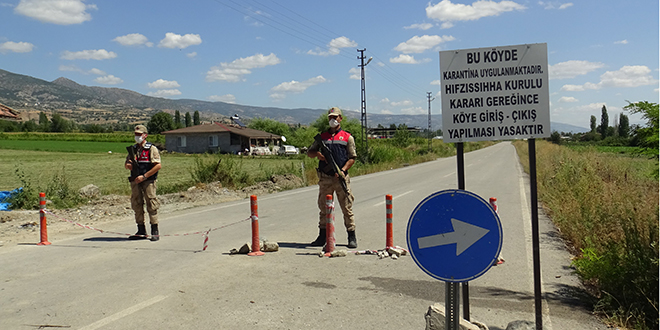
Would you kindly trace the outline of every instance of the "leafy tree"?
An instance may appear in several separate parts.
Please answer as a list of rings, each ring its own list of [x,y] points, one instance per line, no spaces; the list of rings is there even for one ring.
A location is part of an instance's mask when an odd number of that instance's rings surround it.
[[[561,134],[557,131],[553,131],[550,137],[550,141],[555,144],[560,145],[562,141],[561,138]]]
[[[592,115],[591,114],[590,123],[591,132],[595,133],[596,132],[597,122],[596,116]]]
[[[10,121],[4,120],[0,120],[0,132],[16,132],[20,130],[20,126],[18,123]]]
[[[624,113],[620,113],[619,120],[618,135],[623,138],[627,138],[629,135],[630,128],[628,115],[627,117]]]
[[[287,137],[286,143],[300,148],[307,147],[311,146],[314,140],[314,138],[319,132],[313,127],[301,127],[291,131],[290,137]]]
[[[38,130],[39,128],[38,124],[32,119],[31,120],[23,122],[21,130],[25,132],[34,132]]]
[[[412,135],[408,129],[407,125],[403,124],[400,124],[397,129],[394,135],[393,141],[395,146],[402,147],[408,147],[410,144],[410,140],[412,136]]]
[[[201,121],[200,123],[200,118],[199,111],[195,111],[193,117],[193,124],[196,125],[200,125]]]
[[[192,121],[191,116],[189,112],[186,112],[185,117],[185,127],[189,127],[192,126]]]
[[[601,119],[600,132],[603,138],[607,137],[608,132],[607,129],[609,125],[609,117],[605,106],[604,104],[602,108]]]
[[[61,115],[57,113],[55,113],[52,117],[50,131],[53,132],[70,132],[72,129],[72,123],[61,117]]]
[[[174,129],[175,129],[175,125],[170,114],[163,112],[158,112],[152,116],[151,120],[147,124],[147,128],[148,132],[152,135],[157,134]]]
[[[46,132],[50,131],[50,122],[47,116],[44,112],[40,112],[39,119],[39,124],[41,131]]]
[[[257,118],[252,120],[251,120],[248,126],[250,128],[263,131],[270,133],[279,135],[284,136],[290,135],[291,131],[288,125],[271,119],[263,118]]]
[[[643,148],[645,153],[658,156],[659,138],[659,105],[656,103],[651,103],[643,100],[642,102],[630,103],[623,108],[634,114],[638,113],[642,115],[642,118],[647,121],[645,127],[639,128],[635,131],[636,138],[639,142],[639,146]]]
[[[181,116],[179,110],[177,110],[175,111],[174,120],[174,127],[175,129],[182,128],[184,127],[181,120]]]

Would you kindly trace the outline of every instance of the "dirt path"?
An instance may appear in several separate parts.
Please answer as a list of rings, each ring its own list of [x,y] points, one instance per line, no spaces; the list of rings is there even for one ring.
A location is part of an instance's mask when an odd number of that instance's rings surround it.
[[[304,186],[302,180],[294,175],[277,175],[267,181],[239,190],[232,190],[222,187],[219,182],[194,186],[183,192],[162,195],[158,196],[161,203],[160,214],[173,211],[243,199],[253,195],[262,195]],[[77,208],[57,210],[52,210],[57,216],[78,223],[102,229],[103,224],[120,221],[132,221],[134,214],[130,206],[130,196],[105,195]],[[14,211],[0,211],[0,248],[11,246],[21,243],[39,243],[39,210],[16,210]],[[74,233],[82,229],[79,227],[52,216],[48,216],[48,235],[59,233]]]

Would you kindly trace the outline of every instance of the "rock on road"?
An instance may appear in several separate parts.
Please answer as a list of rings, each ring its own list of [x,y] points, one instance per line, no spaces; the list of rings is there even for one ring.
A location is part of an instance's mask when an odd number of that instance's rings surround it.
[[[350,255],[340,258],[318,258],[321,248],[307,246],[318,234],[317,187],[313,186],[258,197],[258,209],[261,238],[280,243],[280,250],[263,256],[229,255],[228,251],[250,241],[250,199],[161,214],[161,234],[168,235],[203,231],[238,222],[210,233],[207,250],[202,253],[203,235],[165,236],[159,241],[129,241],[123,236],[91,231],[72,237],[50,237],[51,246],[36,246],[37,239],[0,250],[0,329],[29,329],[41,326],[64,326],[73,329],[385,329],[425,329],[425,311],[435,302],[444,303],[444,282],[435,280],[419,269],[410,255],[395,259],[379,259],[373,255]],[[503,230],[502,255],[507,262],[492,268],[482,276],[470,282],[471,319],[480,321],[495,330],[503,330],[511,320],[535,320],[534,310],[529,183],[512,145],[506,142],[465,154],[465,188],[485,199],[496,196]],[[427,196],[440,190],[457,188],[456,158],[452,157],[413,166],[352,178],[359,250],[385,248],[385,194],[393,195],[394,244],[405,247],[406,226],[412,210]],[[579,303],[580,284],[570,267],[570,256],[548,218],[540,214],[540,226],[544,329],[557,330],[608,329]],[[346,248],[347,240],[340,209],[336,208],[337,248]],[[131,233],[135,231],[134,222],[108,223],[104,230]]]

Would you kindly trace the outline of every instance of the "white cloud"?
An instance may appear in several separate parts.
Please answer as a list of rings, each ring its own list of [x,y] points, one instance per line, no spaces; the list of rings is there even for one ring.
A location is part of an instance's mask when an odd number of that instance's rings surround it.
[[[349,75],[350,73],[349,79],[356,80],[361,80],[361,70],[357,68],[354,67],[349,70]],[[365,69],[366,71],[366,68]]]
[[[194,58],[198,55],[197,54],[196,52],[192,52],[185,55],[190,58]]]
[[[33,50],[34,46],[33,44],[26,42],[18,42],[6,41],[8,42],[1,43],[0,46],[0,53],[14,52],[17,53],[25,53],[30,52]]]
[[[565,85],[560,89],[563,91],[576,91],[593,90],[611,87],[619,88],[644,86],[657,84],[658,80],[654,79],[650,74],[651,70],[645,66],[623,66],[622,68],[616,71],[608,71],[600,76],[600,82],[596,84],[588,82],[582,85]]]
[[[396,102],[391,102],[390,105],[394,107],[408,106],[412,106],[414,104],[412,101],[408,100],[402,100],[404,101]]]
[[[209,100],[213,101],[217,101],[234,104],[236,102],[236,98],[234,95],[230,94],[225,94],[225,95],[218,96],[220,95],[213,95],[208,97]]]
[[[171,89],[175,88],[180,87],[179,83],[176,81],[168,81],[163,79],[159,79],[155,81],[147,84],[148,88],[159,89]]]
[[[390,102],[389,98],[383,98],[385,99],[381,99],[380,102],[382,104],[390,103]]]
[[[112,40],[124,46],[131,46],[144,45],[148,47],[152,47],[153,43],[148,41],[147,37],[141,34],[137,33],[132,33],[134,34],[129,34],[122,36],[117,37]]]
[[[60,65],[58,69],[61,71],[69,71],[81,73],[86,75],[89,74],[99,75],[101,76],[106,75],[106,72],[96,68],[92,68],[91,70],[87,71],[84,70],[80,68],[75,65]]]
[[[440,80],[435,80],[431,82],[430,85],[436,85],[440,86],[441,84]]]
[[[624,40],[616,41],[615,40],[614,44],[628,44],[628,42],[625,38]]]
[[[434,5],[429,4],[426,8],[427,17],[439,21],[443,22],[442,28],[448,28],[453,26],[453,22],[458,21],[464,21],[477,20],[481,18],[492,16],[497,16],[505,12],[509,12],[515,10],[523,10],[527,7],[512,1],[505,1],[497,2],[485,0],[481,0],[471,3],[473,5],[455,4],[448,0],[443,0]]]
[[[314,50],[310,50],[306,53],[310,55],[327,56],[335,55],[339,54],[342,48],[357,47],[357,42],[353,41],[346,37],[342,36],[334,39],[330,41],[327,45],[327,50],[323,50],[318,47]]]
[[[431,60],[427,58],[425,59],[420,60],[416,60],[413,56],[409,55],[401,54],[398,57],[394,58],[390,58],[389,62],[393,63],[408,64],[414,64],[427,63],[431,61]]]
[[[218,81],[237,82],[241,80],[244,75],[251,74],[251,70],[257,68],[262,68],[271,65],[279,64],[282,61],[274,54],[272,53],[266,56],[262,54],[256,54],[249,57],[237,59],[229,63],[224,62],[217,66],[212,67],[207,73],[206,80],[209,82]]]
[[[578,102],[578,99],[577,99],[573,97],[561,97],[558,101],[558,102],[563,103],[569,103]]]
[[[98,50],[85,50],[77,52],[64,51],[60,59],[71,60],[76,60],[80,59],[87,60],[102,60],[116,58],[117,54],[111,51],[110,52],[104,49]]]
[[[286,93],[300,93],[304,92],[307,88],[323,83],[327,81],[323,76],[319,75],[319,76],[311,78],[305,81],[300,82],[293,80],[289,82],[284,82],[272,88],[271,89],[271,97],[279,100],[283,99],[286,95]]]
[[[182,93],[177,89],[162,89],[164,90],[159,90],[155,92],[151,92],[146,95],[157,97],[168,97],[172,96],[181,95]]]
[[[580,75],[584,75],[597,69],[601,68],[605,66],[604,63],[583,61],[572,60],[564,62],[549,66],[549,79],[559,79],[572,78],[576,77]]]
[[[167,32],[165,38],[160,41],[158,47],[175,49],[176,48],[183,49],[193,45],[198,45],[202,43],[202,40],[199,34],[192,34],[180,35],[173,33]]]
[[[538,4],[543,7],[547,10],[556,9],[562,10],[570,7],[573,6],[573,3],[562,3],[554,1],[555,2],[547,2],[539,1]]]
[[[412,53],[421,53],[436,46],[437,45],[443,42],[452,41],[456,39],[452,36],[448,36],[426,35],[420,36],[415,36],[405,42],[400,43],[394,50],[407,54]]]
[[[421,107],[413,107],[409,108],[401,109],[401,113],[404,114],[413,115],[422,114],[426,114],[427,112],[427,110]]]
[[[391,110],[387,109],[381,109],[380,112],[380,114],[388,115],[392,115],[394,113]]]
[[[86,11],[97,9],[96,5],[90,4],[88,5],[84,3],[84,0],[20,0],[14,11],[18,14],[33,18],[45,23],[50,23],[64,25],[79,24],[92,19],[91,15]]]
[[[414,29],[427,30],[433,27],[433,24],[429,23],[421,23],[417,24],[413,24],[409,26],[405,26],[404,29]]]
[[[92,68],[89,72],[90,74],[99,75],[106,75],[106,72],[105,72],[101,70],[96,68]]]
[[[107,76],[97,77],[94,81],[101,84],[112,85],[123,83],[123,80],[119,78],[112,75],[105,75]]]

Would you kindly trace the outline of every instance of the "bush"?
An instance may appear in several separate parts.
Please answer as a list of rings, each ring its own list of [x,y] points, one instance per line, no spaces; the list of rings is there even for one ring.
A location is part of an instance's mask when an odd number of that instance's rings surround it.
[[[22,169],[22,164],[19,163],[16,167],[15,172],[21,183],[22,187],[15,193],[11,195],[3,202],[10,203],[9,208],[12,209],[34,209],[38,208],[39,204],[39,200],[36,191],[28,181]]]
[[[62,167],[61,171],[54,174],[47,186],[46,193],[47,198],[52,201],[55,208],[70,208],[75,207],[83,203],[85,201],[76,190],[71,187],[69,181],[66,176],[64,167]]]
[[[248,172],[242,169],[241,161],[237,161],[230,156],[224,156],[218,155],[206,161],[199,155],[195,160],[195,166],[190,171],[193,183],[208,183],[218,181],[224,186],[229,187],[234,187],[238,188],[255,183],[250,177]]]

